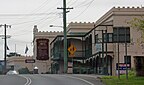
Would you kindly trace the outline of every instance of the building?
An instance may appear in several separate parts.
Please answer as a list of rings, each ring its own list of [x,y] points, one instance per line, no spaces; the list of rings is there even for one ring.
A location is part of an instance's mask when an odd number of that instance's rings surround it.
[[[63,32],[44,32],[38,31],[38,30],[37,26],[34,26],[33,35],[34,33],[33,44],[34,42],[34,47],[33,52],[34,50],[34,57],[32,57],[40,62],[42,62],[47,61],[49,66],[47,67],[45,67],[41,66],[40,68],[38,67],[39,69],[42,68],[40,69],[44,68],[51,69],[54,65],[55,67],[55,63],[56,63],[53,59],[52,50],[51,52],[52,48],[51,46],[53,46],[49,43],[52,43],[57,36],[59,35],[61,36],[63,35]],[[73,22],[68,25],[67,34],[75,36],[75,34],[81,34],[79,35],[83,34],[87,34],[85,33],[89,31],[94,27],[94,23],[89,23],[91,22],[85,23],[87,22],[81,23],[81,22],[79,23],[75,22],[74,24]],[[46,50],[46,54],[48,54],[48,56],[46,55],[44,56],[48,58],[42,59],[38,59],[42,57],[39,57],[45,53],[41,52],[37,52],[41,49],[38,47],[38,41],[36,41],[40,39],[41,40],[48,40],[48,45],[44,47],[48,47],[49,48],[44,50]],[[63,68],[63,66],[61,63],[61,68]],[[63,72],[63,69],[61,69],[61,72]],[[64,39],[61,37],[61,41],[62,40]],[[59,41],[57,44],[60,45]],[[57,52],[56,55],[58,55]],[[61,56],[63,56],[62,54]],[[62,44],[61,45],[62,47]]]
[[[74,73],[95,73],[99,74],[116,75],[118,74],[118,69],[121,74],[126,72],[125,68],[127,64],[128,69],[136,67],[134,63],[136,63],[134,59],[136,59],[139,57],[143,57],[144,54],[143,49],[143,39],[141,39],[141,32],[131,26],[128,22],[129,22],[135,18],[141,18],[144,14],[144,8],[138,8],[140,7],[134,8],[135,7],[129,8],[131,7],[124,8],[126,7],[119,8],[121,7],[115,8],[115,7],[111,9],[98,20],[97,20],[95,24],[91,25],[92,27],[90,31],[89,31],[85,34],[81,28],[85,28],[85,25],[84,25],[80,27],[75,27],[76,29],[72,28],[74,27],[69,26],[67,38],[68,40],[68,49],[72,46],[77,50],[73,53],[75,54],[71,59],[69,52],[68,55],[68,62],[73,63],[72,67],[74,68],[72,69]],[[58,72],[62,73],[63,65],[63,51],[61,46],[63,46],[62,41],[63,43],[63,36],[59,35],[51,42],[51,56],[54,64],[55,61],[55,64],[50,68],[52,68],[54,73],[58,73]],[[71,70],[71,64],[70,66],[68,64],[68,70],[70,68]],[[82,23],[75,23],[77,24],[81,24]],[[72,30],[76,30],[74,31],[72,33]],[[57,44],[57,43],[61,43],[62,44]],[[74,51],[74,50],[75,49],[71,50]]]
[[[97,71],[100,71],[102,72],[101,69],[103,70],[107,67],[108,74],[116,75],[118,71],[117,64],[120,63],[120,65],[125,65],[127,63],[128,68],[134,68],[134,57],[139,57],[139,56],[143,57],[144,54],[143,49],[143,39],[139,38],[142,36],[140,31],[137,31],[137,29],[130,26],[132,25],[128,23],[135,18],[142,18],[140,17],[144,16],[144,10],[143,6],[142,8],[136,7],[138,8],[131,7],[133,8],[126,7],[128,8],[122,7],[124,8],[117,7],[119,8],[113,8],[104,15],[97,21],[96,20],[95,28],[88,34],[92,34],[92,43],[96,43],[91,46],[96,48],[93,48],[93,57],[96,57],[97,59],[98,55],[97,53],[101,54],[101,58],[103,63],[104,62],[102,68],[101,66],[96,67],[98,68]],[[102,51],[101,49],[98,53],[97,50],[98,49],[100,45],[102,49],[102,45],[104,46],[103,49],[104,55],[103,55],[99,52],[103,52]],[[103,39],[103,44],[99,45],[96,39]],[[125,70],[121,69],[120,68],[120,73],[125,73]],[[99,31],[99,30],[103,30],[103,33]],[[124,68],[126,66],[123,66],[123,67]],[[107,38],[106,36],[107,34]],[[97,72],[99,73],[101,72]],[[104,58],[106,59],[103,59]]]
[[[35,24],[33,31],[33,42],[34,46],[33,50],[34,54],[33,59],[34,59],[38,62],[40,63],[37,63],[33,64],[39,68],[39,73],[45,73],[50,71],[51,67],[51,63],[52,63],[50,55],[50,42],[58,35],[62,34],[62,32],[50,32],[52,31],[48,32],[44,32],[38,31],[38,29],[36,25]],[[40,64],[42,63],[45,63],[45,65]],[[40,70],[45,70],[45,72],[44,72]]]
[[[17,71],[23,68],[28,68],[30,72],[31,71],[32,73],[33,69],[33,63],[26,63],[25,60],[28,59],[32,59],[32,56],[26,56],[28,57],[24,56],[14,56],[7,58],[7,69],[9,69],[13,70],[13,69]]]
[[[135,66],[136,61],[144,55],[143,49],[143,38],[140,31],[139,32],[136,28],[130,27],[132,26],[128,23],[135,18],[141,18],[144,14],[144,9],[143,7],[139,8],[129,7],[125,8],[125,7],[120,8],[120,7],[116,8],[114,7],[111,9],[98,20],[94,23],[88,23],[84,22],[84,23],[79,22],[71,23],[67,26],[67,35],[68,63],[68,72],[71,73],[71,72],[76,73],[95,73],[99,74],[116,75],[120,72],[121,74],[126,72],[125,68],[127,64],[128,69],[134,68]],[[42,66],[34,65],[41,69],[45,68],[46,70],[50,69],[52,73],[63,73],[63,41],[63,32],[39,32],[37,26],[34,26],[34,32],[33,30],[34,36],[33,40],[34,46],[34,54],[33,58],[37,60],[42,63],[43,62],[47,62],[47,66],[46,67]],[[39,46],[38,42],[40,42],[42,46]],[[143,64],[142,61],[141,64]]]
[[[32,74],[33,72],[35,67],[39,68],[38,69],[38,73],[45,73],[50,72],[50,69],[47,67],[51,67],[49,66],[49,62],[47,61],[40,61],[35,59],[34,60],[32,56],[13,56],[8,58],[7,59],[7,69],[9,69],[13,70],[13,69],[17,71],[18,71],[23,68],[28,68],[28,69]]]

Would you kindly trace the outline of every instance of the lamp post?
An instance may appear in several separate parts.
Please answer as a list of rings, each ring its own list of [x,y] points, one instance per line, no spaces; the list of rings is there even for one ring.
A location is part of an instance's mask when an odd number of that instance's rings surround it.
[[[49,27],[58,27],[63,28],[63,26],[59,26],[53,25],[49,25]]]

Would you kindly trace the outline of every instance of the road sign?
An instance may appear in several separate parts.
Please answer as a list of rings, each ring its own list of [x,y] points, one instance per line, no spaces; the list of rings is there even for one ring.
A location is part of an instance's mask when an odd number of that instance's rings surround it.
[[[25,63],[35,63],[35,59],[27,59],[26,58]]]
[[[127,64],[123,63],[119,63],[119,67],[118,64],[117,62],[116,64],[116,68],[118,71],[118,67],[120,71],[121,70],[126,70],[126,65],[128,69],[132,68],[131,67],[131,65],[129,64],[125,65]]]
[[[76,48],[72,43],[68,49],[69,52],[71,57],[73,57],[75,52],[76,52],[77,49]]]

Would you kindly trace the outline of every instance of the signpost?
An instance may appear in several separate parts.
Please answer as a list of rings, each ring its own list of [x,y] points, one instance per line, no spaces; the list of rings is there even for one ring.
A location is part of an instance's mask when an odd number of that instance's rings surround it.
[[[131,65],[129,64],[126,65],[125,63],[120,63],[118,64],[117,62],[116,67],[117,72],[119,68],[120,74],[126,74],[126,68],[130,69],[131,67]]]
[[[75,53],[77,49],[76,48],[72,43],[68,49],[69,53],[71,54],[68,56],[72,58],[72,62],[68,62],[68,73],[73,73],[73,57],[75,57],[74,53]]]

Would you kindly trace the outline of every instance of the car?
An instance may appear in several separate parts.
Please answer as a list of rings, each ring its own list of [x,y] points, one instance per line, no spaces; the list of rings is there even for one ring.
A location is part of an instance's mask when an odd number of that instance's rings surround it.
[[[20,74],[18,72],[14,70],[11,70],[6,73],[7,75],[12,74]]]

